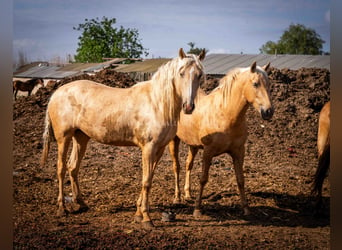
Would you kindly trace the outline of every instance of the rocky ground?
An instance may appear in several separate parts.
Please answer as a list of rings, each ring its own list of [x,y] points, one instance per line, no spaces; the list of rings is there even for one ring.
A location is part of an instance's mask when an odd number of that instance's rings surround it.
[[[140,191],[141,171],[141,153],[137,147],[119,147],[104,145],[91,141],[81,167],[80,174],[81,187],[86,201],[90,208],[87,212],[74,214],[61,218],[56,217],[57,184],[56,175],[56,144],[52,143],[47,166],[42,168],[38,165],[42,149],[43,120],[49,96],[59,86],[73,80],[83,78],[93,79],[107,85],[126,88],[136,83],[126,75],[110,70],[101,71],[94,76],[83,76],[65,79],[55,86],[39,89],[32,97],[21,97],[13,103],[13,156],[13,209],[14,249],[74,248],[109,249],[308,249],[330,249],[330,187],[328,179],[324,182],[323,196],[323,206],[319,213],[314,213],[313,200],[310,194],[313,175],[317,166],[316,139],[318,115],[323,104],[330,99],[330,71],[323,69],[280,70],[272,68],[269,76],[272,83],[271,94],[276,109],[272,120],[268,122],[262,120],[256,111],[251,107],[248,111],[249,136],[246,145],[246,152],[244,168],[246,193],[251,207],[252,215],[244,216],[242,212],[231,160],[226,154],[213,159],[209,180],[204,192],[203,207],[203,218],[193,219],[193,201],[173,206],[174,183],[170,156],[166,149],[155,173],[151,197],[151,216],[156,227],[153,231],[146,231],[133,221],[136,200]],[[198,190],[200,171],[200,152],[195,161],[193,173],[193,187],[195,196]],[[161,212],[170,210],[176,213],[176,219],[173,223],[161,221]],[[209,93],[218,83],[218,79],[208,76],[202,87]],[[70,181],[66,177],[66,201],[70,201]],[[186,146],[181,144],[181,163],[185,162]],[[181,172],[181,184],[184,184],[184,168]]]

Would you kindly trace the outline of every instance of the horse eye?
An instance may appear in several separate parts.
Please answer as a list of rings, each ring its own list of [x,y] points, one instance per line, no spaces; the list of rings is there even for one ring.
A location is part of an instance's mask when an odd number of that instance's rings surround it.
[[[180,75],[182,77],[184,77],[184,72],[181,72]]]
[[[258,82],[254,82],[253,85],[256,89],[257,88],[260,86],[260,83]]]

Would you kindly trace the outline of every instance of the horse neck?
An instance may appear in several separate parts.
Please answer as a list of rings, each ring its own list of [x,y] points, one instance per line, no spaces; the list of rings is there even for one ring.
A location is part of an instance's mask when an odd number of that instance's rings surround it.
[[[230,124],[234,124],[244,122],[246,113],[249,105],[246,99],[242,93],[243,91],[243,84],[237,84],[237,81],[228,83],[228,79],[223,78],[222,81],[223,86],[218,89],[218,91],[215,91],[215,95],[214,99],[216,103],[215,109],[221,112],[221,117],[225,117],[227,119],[223,119]],[[231,78],[230,81],[234,81]]]
[[[171,75],[167,74],[169,75],[165,78],[161,79],[157,77],[152,78],[150,82],[151,86],[151,92],[152,97],[151,101],[156,110],[158,110],[162,115],[163,122],[167,124],[175,124],[175,122],[179,120],[179,114],[180,116],[182,98],[181,97],[174,85]]]

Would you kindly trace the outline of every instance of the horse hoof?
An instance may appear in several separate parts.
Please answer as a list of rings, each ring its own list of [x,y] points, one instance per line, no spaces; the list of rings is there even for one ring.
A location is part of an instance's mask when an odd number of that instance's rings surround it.
[[[135,217],[134,215],[134,221],[139,223],[142,222],[143,218],[144,217],[140,216],[136,215]]]
[[[176,218],[176,214],[172,212],[163,212],[162,215],[162,221],[165,222],[174,222]]]
[[[181,204],[181,199],[180,198],[176,198],[173,200],[173,204]]]
[[[193,216],[196,218],[198,218],[202,216],[202,214],[200,210],[199,209],[195,209],[193,213]]]
[[[250,209],[247,207],[245,207],[244,210],[244,215],[247,216],[251,214]]]
[[[142,225],[144,229],[150,230],[154,228],[154,226],[152,222],[153,221],[144,221],[146,222],[142,222]]]
[[[69,211],[63,208],[59,209],[57,211],[57,217],[63,217],[68,215],[69,213]]]
[[[184,198],[185,202],[187,202],[191,203],[194,199],[193,197],[189,196],[185,196]]]
[[[75,208],[74,211],[71,213],[75,214],[79,214],[85,212],[86,212],[90,209],[89,208],[88,206],[76,206],[76,210]]]

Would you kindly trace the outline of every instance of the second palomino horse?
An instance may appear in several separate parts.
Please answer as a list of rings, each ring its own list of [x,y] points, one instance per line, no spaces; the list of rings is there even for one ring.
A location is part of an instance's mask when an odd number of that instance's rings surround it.
[[[242,205],[245,214],[249,214],[248,204],[245,196],[244,185],[243,165],[245,150],[244,146],[247,138],[246,111],[250,104],[260,113],[262,118],[266,120],[271,119],[274,111],[270,97],[270,83],[266,71],[270,65],[268,64],[261,68],[254,62],[250,67],[244,68],[237,68],[228,72],[226,76],[220,80],[220,85],[207,96],[200,88],[195,101],[196,109],[191,115],[187,116],[181,114],[178,125],[177,136],[169,144],[170,152],[173,162],[173,166],[175,177],[175,203],[180,202],[179,177],[179,172],[180,166],[178,158],[179,145],[180,139],[189,146],[188,156],[186,162],[185,197],[187,199],[191,198],[190,177],[194,159],[199,149],[203,147],[202,174],[200,181],[200,189],[195,204],[194,216],[201,216],[200,211],[203,191],[208,179],[208,174],[212,158],[227,152],[232,158]]]

